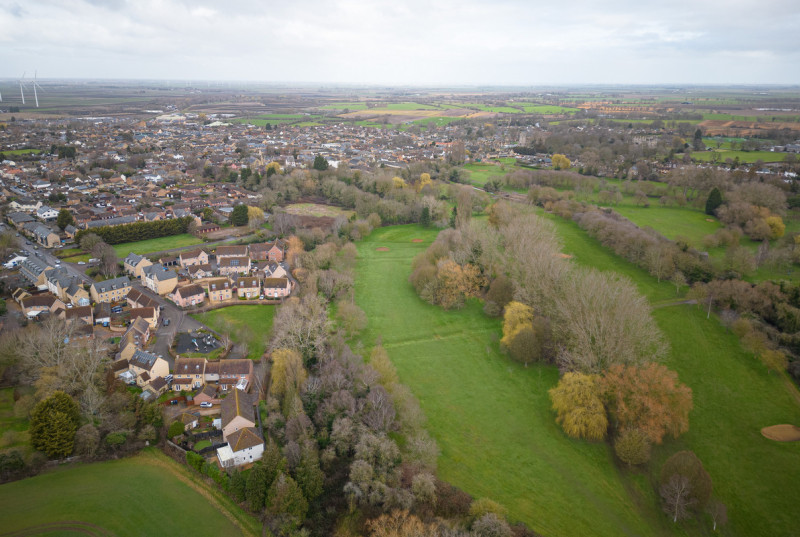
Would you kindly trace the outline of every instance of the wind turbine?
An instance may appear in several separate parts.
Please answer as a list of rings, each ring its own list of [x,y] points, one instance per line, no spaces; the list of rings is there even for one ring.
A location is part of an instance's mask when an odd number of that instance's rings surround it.
[[[19,81],[20,90],[22,103],[24,106],[25,102],[24,93],[23,89],[24,87],[24,82],[25,72],[24,72],[21,79]]]
[[[37,109],[39,106],[38,99],[38,95],[36,90],[37,88],[42,89],[38,84],[37,79],[37,71],[35,71],[35,74],[33,82],[33,88],[35,99]]]

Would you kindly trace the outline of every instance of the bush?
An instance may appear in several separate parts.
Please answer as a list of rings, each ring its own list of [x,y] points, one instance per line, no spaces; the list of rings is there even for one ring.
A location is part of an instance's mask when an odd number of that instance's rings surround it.
[[[487,513],[473,523],[472,528],[474,537],[511,537],[512,531],[508,523],[502,518],[493,513]]]
[[[474,520],[478,520],[488,513],[493,513],[504,520],[507,513],[507,509],[498,503],[488,498],[481,498],[472,502],[472,503],[469,509],[469,514]]]
[[[615,452],[620,460],[630,466],[647,463],[650,459],[651,453],[651,445],[647,434],[638,429],[629,429],[622,432],[616,439],[614,445]]]
[[[183,423],[178,421],[174,421],[170,426],[168,430],[168,437],[171,439],[184,433],[185,428]]]

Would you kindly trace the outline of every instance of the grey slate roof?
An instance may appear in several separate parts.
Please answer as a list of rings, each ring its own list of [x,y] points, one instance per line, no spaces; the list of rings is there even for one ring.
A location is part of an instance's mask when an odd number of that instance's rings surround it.
[[[114,289],[119,289],[127,287],[130,287],[130,279],[126,276],[116,278],[112,279],[93,283],[92,286],[98,293],[104,293],[110,291]]]
[[[129,360],[130,364],[149,371],[153,368],[158,358],[158,356],[154,354],[144,351],[140,349],[137,349]]]

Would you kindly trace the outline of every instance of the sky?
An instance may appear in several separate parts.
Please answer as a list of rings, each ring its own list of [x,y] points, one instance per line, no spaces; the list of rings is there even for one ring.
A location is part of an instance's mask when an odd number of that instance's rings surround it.
[[[655,2],[651,0],[573,0],[567,3],[517,0],[404,1],[362,0],[0,0],[0,78],[53,78],[219,80],[360,85],[477,86],[599,84],[800,84],[800,0],[678,0]]]

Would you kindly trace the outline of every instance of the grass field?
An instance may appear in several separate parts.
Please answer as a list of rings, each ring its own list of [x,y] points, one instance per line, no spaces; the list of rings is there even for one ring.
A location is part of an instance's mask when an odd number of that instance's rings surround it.
[[[714,479],[716,495],[729,506],[730,524],[722,531],[726,535],[793,535],[800,492],[800,444],[780,444],[761,437],[759,428],[780,423],[800,423],[800,408],[779,376],[767,372],[715,318],[706,321],[704,313],[690,306],[671,306],[654,310],[654,317],[673,345],[666,363],[694,392],[695,403],[689,433],[656,449],[649,474],[618,471],[606,446],[567,440],[554,422],[546,392],[558,379],[556,368],[536,366],[525,369],[510,362],[498,352],[499,321],[486,318],[475,303],[460,311],[446,312],[419,301],[406,280],[411,259],[431,241],[436,233],[411,226],[379,229],[360,245],[356,299],[371,320],[364,339],[369,344],[380,335],[403,381],[419,399],[441,451],[439,475],[476,496],[489,496],[508,506],[512,517],[525,521],[545,535],[710,535],[710,525],[706,519],[688,521],[676,527],[661,513],[652,484],[664,459],[679,449],[692,449],[697,453]],[[573,223],[551,216],[574,262],[624,274],[632,279],[651,302],[664,303],[676,299],[675,287],[658,282],[643,271],[612,254]],[[424,243],[411,243],[412,238],[424,238]],[[378,252],[377,247],[389,247],[389,252]]]
[[[287,213],[302,216],[327,217],[335,218],[340,216],[348,218],[353,214],[353,211],[346,210],[339,207],[327,205],[311,203],[298,203],[296,204],[292,204],[285,207]]]
[[[29,439],[26,432],[29,427],[29,420],[22,418],[16,418],[14,415],[14,388],[0,388],[0,450],[4,450],[8,448],[21,447],[27,449]],[[4,434],[8,431],[8,435]]]
[[[43,151],[39,149],[20,149],[16,150],[0,149],[0,154],[4,154],[6,157],[17,156],[32,154],[39,154]]]
[[[200,239],[188,234],[176,235],[114,245],[112,245],[118,257],[122,259],[132,252],[140,255],[199,244],[204,242]]]
[[[495,177],[502,179],[502,177],[513,169],[513,165],[501,165],[493,163],[468,163],[463,166],[463,170],[469,171],[469,182],[475,186],[482,187],[488,182],[490,178]]]
[[[177,528],[191,528],[192,535],[215,537],[222,535],[261,535],[261,525],[220,493],[201,482],[187,470],[153,448],[134,457],[118,460],[59,469],[39,476],[0,486],[0,516],[3,532],[22,535],[82,535],[117,536],[162,535],[171,533]]]
[[[255,360],[260,359],[266,349],[266,344],[271,333],[275,307],[270,305],[238,305],[219,309],[191,316],[218,332],[226,331],[236,344],[244,342],[248,343],[248,358]],[[246,327],[242,334],[238,333],[242,327]]]
[[[652,207],[647,208],[632,206],[613,207],[615,211],[640,227],[650,227],[673,241],[679,235],[691,240],[693,247],[702,248],[702,238],[713,233],[722,226],[714,217],[707,216],[704,212],[692,209],[672,207]]]
[[[499,320],[486,318],[475,301],[461,311],[447,312],[421,301],[407,282],[411,259],[431,242],[437,232],[412,225],[378,229],[360,244],[356,299],[370,320],[364,341],[371,345],[380,336],[398,370],[402,382],[408,384],[419,400],[429,422],[429,429],[443,450],[438,464],[440,476],[476,496],[489,496],[507,506],[513,519],[523,520],[545,535],[652,535],[651,526],[645,519],[654,517],[650,509],[642,513],[629,500],[606,445],[571,441],[561,433],[550,410],[547,392],[559,379],[556,367],[533,366],[525,368],[513,363],[500,354],[497,340],[501,330]],[[389,247],[389,252],[378,252],[377,247]],[[424,239],[424,243],[411,243],[414,238]]]
[[[668,443],[655,451],[652,478],[656,478],[659,465],[670,455],[679,449],[691,449],[698,454],[714,480],[716,494],[728,505],[730,522],[728,529],[730,535],[792,535],[793,505],[800,501],[800,489],[796,485],[800,477],[800,467],[796,462],[800,456],[800,444],[782,444],[766,440],[760,434],[761,427],[782,423],[800,423],[800,407],[777,375],[768,373],[765,367],[751,355],[743,351],[735,336],[723,328],[715,317],[707,320],[704,312],[690,306],[672,306],[654,310],[654,317],[671,343],[671,352],[666,362],[694,392],[694,409],[690,417],[690,431],[677,441]],[[614,255],[580,230],[574,222],[552,218],[566,245],[564,252],[575,253],[574,262],[626,274],[652,302],[664,302],[666,298],[675,296],[675,288],[668,284],[659,284],[648,274]]]
[[[719,163],[724,163],[728,159],[734,159],[738,157],[740,162],[745,163],[754,163],[759,160],[766,162],[782,162],[788,153],[765,151],[752,151],[716,150],[715,149],[701,152],[693,152],[691,155],[693,160],[704,162],[711,162],[717,155]]]

